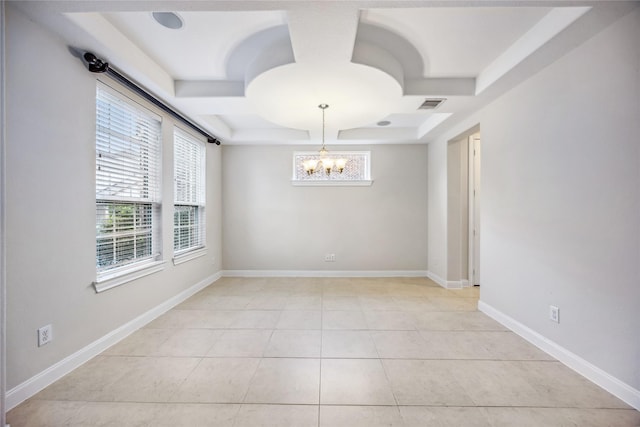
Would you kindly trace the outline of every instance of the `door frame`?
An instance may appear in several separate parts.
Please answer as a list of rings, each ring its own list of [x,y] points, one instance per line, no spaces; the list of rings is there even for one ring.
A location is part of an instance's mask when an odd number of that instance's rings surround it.
[[[480,183],[481,161],[481,138],[479,130],[468,137],[469,162],[468,185],[468,211],[469,215],[468,228],[469,237],[468,242],[469,246],[468,251],[468,268],[469,282],[471,286],[480,286],[480,240],[481,232],[480,225],[481,181]]]

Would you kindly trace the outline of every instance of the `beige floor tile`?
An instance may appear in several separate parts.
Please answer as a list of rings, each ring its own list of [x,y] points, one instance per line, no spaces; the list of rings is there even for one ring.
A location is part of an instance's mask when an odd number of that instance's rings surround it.
[[[332,330],[366,330],[368,329],[363,312],[359,311],[324,311],[322,317],[322,328]]]
[[[246,307],[247,310],[280,310],[284,309],[288,299],[283,296],[256,296],[250,301]]]
[[[168,400],[173,389],[185,379],[198,363],[199,359],[195,358],[132,357],[106,356],[98,356],[45,389],[35,396],[40,399],[58,400],[93,401],[159,401]]]
[[[405,425],[396,406],[342,406],[322,405],[320,408],[320,427],[402,427]]]
[[[281,311],[277,310],[247,310],[245,311],[239,311],[234,319],[228,327],[232,329],[274,329],[281,315]]]
[[[196,319],[189,323],[184,324],[184,328],[194,328],[217,329],[229,327],[242,312],[241,311],[221,310],[197,310],[198,315]]]
[[[426,344],[425,358],[432,359],[496,359],[495,355],[498,350],[492,353],[487,348],[487,338],[483,335],[484,331],[423,331],[419,331]],[[502,335],[505,332],[495,332]]]
[[[387,359],[423,359],[428,358],[428,349],[427,344],[418,331],[371,331],[371,336],[374,341],[380,358]]]
[[[406,427],[493,427],[481,408],[469,407],[446,407],[424,406],[400,406],[399,409]],[[517,424],[512,424],[512,427],[520,426]]]
[[[198,403],[241,403],[260,361],[256,358],[204,358],[175,392],[170,401],[175,402]]]
[[[172,331],[172,335],[153,351],[151,355],[156,356],[191,357],[202,357],[206,355],[209,350],[223,333],[223,330],[203,329],[181,329]]]
[[[163,404],[154,410],[153,419],[148,427],[204,427],[208,426],[223,427],[233,427],[237,415],[241,406],[240,404],[202,404],[176,403],[174,404]]]
[[[245,309],[253,297],[247,296],[230,296],[207,293],[200,292],[178,306],[177,309],[189,309],[212,310],[238,310]]]
[[[156,414],[163,408],[163,404],[147,403],[98,402],[89,402],[80,409],[66,425],[71,426],[113,427],[116,426],[148,426],[155,425]]]
[[[321,331],[317,330],[275,330],[272,335],[268,345],[264,353],[264,357],[288,357],[319,358],[321,355]]]
[[[227,328],[238,312],[234,311],[200,310],[193,309],[183,310],[173,309],[146,325],[145,328],[176,329],[223,328]]]
[[[154,355],[160,346],[172,336],[177,331],[169,329],[150,329],[144,328],[136,331],[118,343],[106,350],[102,355],[127,356],[145,356]]]
[[[49,427],[68,426],[71,420],[86,403],[69,401],[71,402],[29,399],[7,413],[6,420],[12,427],[34,427],[38,426],[45,427]]]
[[[399,311],[400,309],[397,305],[395,300],[392,298],[384,296],[378,296],[373,295],[369,296],[362,296],[358,297],[360,306],[363,311]]]
[[[467,298],[474,298],[479,299],[480,295],[480,289],[482,289],[478,286],[469,286],[471,287],[466,287],[462,289],[452,290],[454,291],[453,295],[456,296]]]
[[[320,359],[312,359],[270,358],[263,358],[248,389],[244,402],[249,403],[303,404],[319,404]]]
[[[186,310],[172,309],[145,325],[145,328],[158,329],[178,329],[187,327],[197,321],[200,314],[200,310]]]
[[[104,388],[96,400],[101,401],[134,402],[167,402],[181,383],[186,379],[199,363],[199,359],[195,358],[159,357],[114,357],[117,361],[117,366],[121,374],[119,378]]]
[[[437,286],[420,288],[419,291],[412,293],[416,296],[429,297],[452,297],[452,291],[441,287],[438,284]]]
[[[414,315],[410,312],[398,311],[364,311],[364,314],[367,325],[370,330],[416,330],[416,323]]]
[[[322,297],[319,295],[315,295],[313,296],[293,296],[288,298],[284,308],[286,310],[322,310]]]
[[[380,360],[374,359],[323,359],[321,374],[321,404],[351,405],[395,405],[396,403],[384,370]]]
[[[453,375],[458,366],[449,361],[425,360],[383,360],[383,364],[395,397],[400,405],[473,406],[474,402],[458,382]]]
[[[519,408],[499,407],[497,408],[482,408],[491,424],[492,427],[511,427],[515,426],[522,427],[585,427],[585,424],[575,424],[568,419],[566,413],[560,409],[546,408]]]
[[[640,412],[633,409],[583,409],[567,408],[562,410],[566,418],[577,426],[582,427],[636,427],[640,426]]]
[[[530,384],[539,394],[542,398],[542,406],[576,407],[581,408],[630,408],[626,404],[609,393],[557,361],[524,361],[515,363],[520,369],[520,376]]]
[[[206,310],[213,309],[213,302],[222,297],[217,295],[208,293],[204,291],[200,291],[200,292],[194,295],[174,308],[182,310],[194,309],[201,310]]]
[[[284,310],[281,314],[275,329],[290,329],[317,330],[321,329],[321,311],[317,310]]]
[[[359,299],[357,296],[323,296],[322,303],[322,310],[361,310]]]
[[[525,427],[601,427],[636,427],[640,425],[640,412],[630,409],[594,409],[572,408],[496,408],[490,407],[481,409],[490,421],[492,427],[511,427],[515,425]]]
[[[322,358],[378,358],[378,353],[374,342],[369,331],[356,331],[326,330],[322,332]]]
[[[392,297],[394,303],[398,310],[411,312],[416,311],[422,312],[431,311],[435,310],[435,306],[427,297],[413,296],[408,296],[404,297]]]
[[[430,302],[434,304],[436,310],[447,311],[477,311],[477,306],[478,300],[475,298],[464,298],[452,296],[439,296],[435,297],[430,297]]]
[[[549,399],[533,387],[528,379],[528,375],[520,362],[506,361],[452,361],[456,368],[451,371],[454,377],[477,406],[548,406]],[[535,362],[539,363],[553,363],[551,362]]]
[[[353,279],[345,278],[337,278],[338,280],[323,284],[322,289],[322,294],[324,298],[328,297],[343,296],[357,296],[359,293],[356,286],[350,282]]]
[[[416,328],[423,330],[441,330],[445,331],[450,330],[467,330],[506,331],[507,329],[494,320],[490,318],[483,313],[479,312],[420,312],[414,314],[416,321]]]
[[[313,427],[317,427],[318,423],[318,405],[276,405],[244,404],[238,413],[234,427]]]
[[[553,358],[524,339],[513,332],[503,331],[482,331],[478,333],[483,341],[483,346],[485,347],[491,358],[499,360],[554,360]]]
[[[266,329],[240,329],[236,330],[225,330],[208,351],[207,356],[212,357],[262,357],[273,331]]]

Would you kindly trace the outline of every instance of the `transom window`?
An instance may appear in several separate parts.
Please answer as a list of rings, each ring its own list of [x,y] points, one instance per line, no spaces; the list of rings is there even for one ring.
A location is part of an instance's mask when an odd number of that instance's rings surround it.
[[[318,161],[319,166],[323,158],[318,151],[304,152],[299,151],[293,153],[293,172],[292,183],[295,185],[371,185],[370,151],[331,151],[327,154],[332,158],[346,159],[346,163],[341,174],[335,165],[329,174],[320,166],[311,175],[305,168],[305,163],[309,160]]]

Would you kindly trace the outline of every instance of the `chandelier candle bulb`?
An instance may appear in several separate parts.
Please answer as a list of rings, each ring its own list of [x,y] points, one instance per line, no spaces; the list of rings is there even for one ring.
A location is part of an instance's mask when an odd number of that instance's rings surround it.
[[[346,164],[347,160],[343,158],[342,158],[335,160],[335,165],[339,172],[340,173],[342,173],[344,171]]]
[[[305,171],[308,175],[312,175],[315,171],[318,163],[318,160],[310,159],[303,162],[304,169]]]
[[[333,159],[322,159],[322,163],[325,170],[327,174],[331,174],[330,173],[333,167],[334,162]]]

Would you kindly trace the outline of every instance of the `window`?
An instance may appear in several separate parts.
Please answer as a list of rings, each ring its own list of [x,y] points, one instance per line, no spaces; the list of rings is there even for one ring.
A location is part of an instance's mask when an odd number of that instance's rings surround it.
[[[319,166],[317,171],[310,175],[305,171],[304,162],[308,160],[321,160],[321,156],[319,152],[293,152],[293,174],[292,183],[295,185],[337,185],[366,186],[372,184],[370,172],[370,151],[351,152],[339,151],[330,151],[327,155],[331,158],[338,158],[345,159],[347,162],[342,173],[334,169],[329,175]]]
[[[96,94],[96,257],[97,283],[152,265],[160,259],[160,150],[161,118],[151,112],[99,82]]]
[[[175,128],[174,135],[174,251],[177,256],[204,247],[205,243],[205,149],[205,144],[179,128]]]

